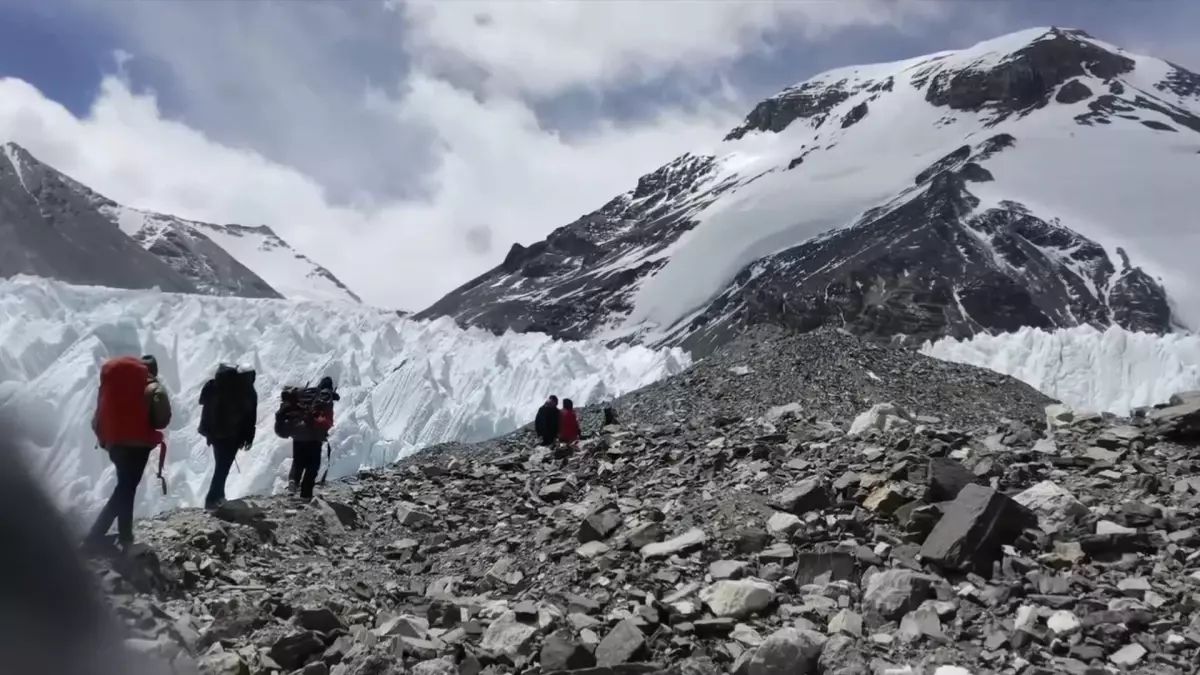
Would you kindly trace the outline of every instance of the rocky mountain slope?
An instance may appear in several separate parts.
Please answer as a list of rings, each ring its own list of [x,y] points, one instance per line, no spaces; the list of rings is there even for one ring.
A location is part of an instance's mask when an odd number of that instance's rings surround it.
[[[276,293],[275,297],[306,300],[324,300],[362,302],[360,298],[328,270],[292,248],[268,226],[222,225],[182,219],[174,216],[128,208],[106,200],[100,209],[128,234],[152,252],[166,259],[178,261],[178,266],[196,266],[197,261],[209,258],[209,251],[215,249],[230,260],[254,270]],[[197,270],[196,275],[204,275],[203,270]],[[243,293],[228,293],[255,297]]]
[[[491,330],[536,330],[571,338],[639,339],[656,344],[681,344],[702,355],[748,326],[764,323],[804,328],[833,324],[867,335],[930,338],[1030,326],[1048,328],[1088,324],[1164,332],[1178,324],[1159,276],[1169,271],[1184,285],[1193,281],[1186,269],[1173,268],[1172,236],[1146,231],[1189,218],[1200,139],[1200,76],[1165,61],[1133,54],[1074,30],[1034,28],[970,47],[892,63],[838,69],[817,76],[758,104],[712,151],[690,153],[641,178],[635,188],[530,246],[515,244],[502,264],[464,285],[417,315],[446,316]]]
[[[309,505],[277,498],[232,501],[212,515],[190,509],[138,524],[142,545],[94,562],[108,598],[131,631],[128,647],[161,660],[175,673],[349,675],[492,673],[835,675],[886,673],[932,675],[1142,673],[1190,675],[1200,657],[1200,537],[1193,523],[1200,506],[1198,397],[1126,420],[1076,415],[1010,378],[821,330],[800,336],[756,329],[687,371],[617,401],[618,425],[598,429],[598,410],[582,412],[587,438],[575,452],[534,447],[528,431],[481,444],[440,446],[393,467],[323,487]]]
[[[0,237],[5,243],[0,249],[0,275],[28,274],[59,279],[72,283],[139,289],[158,287],[165,291],[190,293],[199,292],[195,282],[125,235],[91,205],[72,180],[37,161],[20,147],[10,143],[4,145],[0,154]]]
[[[0,226],[10,233],[4,253],[0,255],[0,274],[7,276],[23,273],[65,280],[72,283],[136,289],[158,286],[166,291],[247,297],[361,301],[326,269],[293,250],[269,228],[202,223],[124,207],[45,164],[16,143],[5,143],[0,158]]]

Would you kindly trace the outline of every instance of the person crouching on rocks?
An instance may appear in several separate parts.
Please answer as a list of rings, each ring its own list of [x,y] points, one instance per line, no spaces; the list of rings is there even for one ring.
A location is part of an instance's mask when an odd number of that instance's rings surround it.
[[[541,446],[553,447],[558,438],[560,417],[558,406],[558,399],[556,395],[551,395],[539,409],[535,418],[535,432],[539,438]]]
[[[578,418],[571,399],[563,399],[562,403],[563,407],[560,413],[559,424],[559,441],[573,449],[577,449],[581,434]]]

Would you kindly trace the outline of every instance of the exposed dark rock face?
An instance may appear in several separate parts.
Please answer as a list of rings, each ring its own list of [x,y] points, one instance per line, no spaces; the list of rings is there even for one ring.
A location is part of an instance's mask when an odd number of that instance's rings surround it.
[[[1110,79],[1132,70],[1135,64],[1132,59],[1106,50],[1078,37],[1089,37],[1080,31],[1069,31],[1054,29],[1049,35],[1017,51],[1000,64],[989,69],[949,71],[939,70],[939,64],[934,64],[926,74],[929,80],[925,98],[931,104],[966,111],[992,111],[987,123],[994,125],[1016,114],[1025,114],[1048,104],[1052,93],[1060,85],[1075,77],[1087,76]]]
[[[94,560],[100,583],[131,634],[127,646],[168,659],[177,673],[236,674],[278,672],[337,675],[553,672],[694,675],[783,672],[836,675],[870,672],[934,672],[948,665],[979,674],[1022,658],[1048,673],[1097,673],[1112,664],[1137,675],[1190,675],[1200,655],[1200,608],[1190,599],[1200,578],[1198,393],[1128,419],[1074,413],[1008,377],[861,341],[831,329],[800,335],[759,328],[687,371],[618,400],[623,424],[599,427],[600,410],[580,410],[586,437],[577,451],[536,447],[530,429],[485,443],[440,445],[390,467],[326,486],[311,504],[274,497],[257,500],[256,520],[222,519],[191,509],[138,523],[142,567],[125,557]],[[130,581],[156,578],[144,591]]]
[[[1061,87],[1055,97],[1056,102],[1064,104],[1072,104],[1090,98],[1093,94],[1090,88],[1078,80],[1071,80]]]

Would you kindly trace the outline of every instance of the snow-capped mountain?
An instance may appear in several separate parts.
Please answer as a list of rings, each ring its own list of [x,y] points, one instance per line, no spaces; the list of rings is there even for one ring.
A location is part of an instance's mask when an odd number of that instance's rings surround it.
[[[1186,223],[1193,212],[1200,156],[1200,76],[1158,59],[1138,56],[1074,30],[1044,28],[1010,34],[963,50],[943,52],[899,62],[838,69],[817,76],[758,104],[713,151],[690,153],[641,178],[635,188],[530,246],[514,245],[502,264],[452,292],[416,317],[452,316],[459,322],[495,330],[536,330],[567,338],[592,337],[682,345],[701,355],[746,325],[766,322],[804,328],[833,323],[862,334],[926,339],[1032,327],[1115,326],[1162,333],[1179,325],[1160,275],[1187,273],[1168,268],[1145,232],[1155,222]]]
[[[158,287],[165,291],[260,298],[361,301],[327,270],[291,248],[269,228],[202,223],[122,206],[44,163],[16,143],[4,143],[0,155],[0,227],[10,235],[0,256],[0,277],[26,273],[82,284],[134,289]]]

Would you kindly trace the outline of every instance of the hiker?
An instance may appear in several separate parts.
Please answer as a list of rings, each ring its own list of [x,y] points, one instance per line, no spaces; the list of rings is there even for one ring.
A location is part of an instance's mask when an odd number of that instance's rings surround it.
[[[535,432],[540,440],[540,445],[547,446],[553,446],[558,438],[559,420],[558,399],[556,395],[551,395],[539,409],[535,418]]]
[[[562,403],[563,407],[560,413],[559,430],[559,441],[573,448],[577,447],[581,434],[579,422],[571,399],[563,399]]]
[[[603,409],[603,426],[608,426],[618,424],[615,410],[612,406],[608,406]]]
[[[282,438],[290,438],[293,442],[293,460],[289,475],[288,493],[295,495],[298,491],[300,499],[311,500],[317,479],[317,473],[320,468],[320,455],[322,444],[328,449],[328,436],[333,423],[334,402],[341,400],[334,387],[332,377],[325,376],[316,387],[284,387],[279,408],[276,413],[275,428],[276,434]]]
[[[199,402],[202,409],[198,431],[212,449],[214,460],[214,471],[205,500],[205,508],[213,511],[225,502],[225,483],[238,451],[250,448],[254,441],[257,418],[257,394],[254,387],[256,372],[252,369],[240,370],[233,365],[219,364],[213,377],[204,384],[200,393]]]
[[[117,522],[119,543],[126,548],[133,544],[133,513],[136,500],[136,493],[151,452],[157,445],[160,449],[159,474],[161,479],[166,447],[162,430],[170,424],[171,408],[168,393],[158,379],[158,365],[154,356],[121,356],[108,359],[101,365],[98,397],[92,425],[99,447],[107,452],[116,469],[117,482],[112,494],[94,522],[85,542],[90,549],[103,546],[113,521]]]

